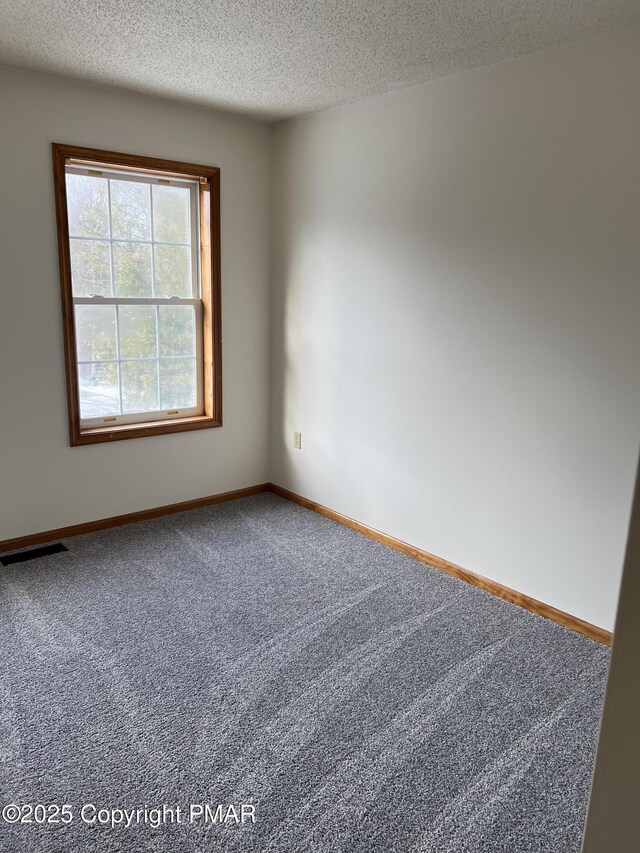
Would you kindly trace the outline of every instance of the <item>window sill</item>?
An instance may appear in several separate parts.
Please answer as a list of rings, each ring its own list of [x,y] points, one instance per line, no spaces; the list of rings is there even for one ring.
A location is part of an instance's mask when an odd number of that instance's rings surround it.
[[[146,422],[135,424],[127,424],[119,426],[102,427],[86,429],[73,428],[70,442],[71,446],[79,446],[160,435],[179,432],[213,428],[223,426],[219,418],[203,415],[180,419]]]

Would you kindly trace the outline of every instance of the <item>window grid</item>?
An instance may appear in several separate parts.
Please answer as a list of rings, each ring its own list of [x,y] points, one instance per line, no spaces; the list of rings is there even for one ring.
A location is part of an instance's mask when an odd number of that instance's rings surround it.
[[[155,296],[156,291],[156,281],[155,258],[155,248],[152,241],[150,251],[151,259],[151,273],[152,289]],[[153,197],[151,187],[149,191],[150,226],[150,235],[152,239],[155,237],[154,227],[153,204]]]
[[[123,424],[165,418],[169,415],[182,417],[203,413],[202,382],[202,371],[199,357],[202,352],[202,301],[194,294],[199,294],[199,265],[197,253],[198,218],[194,182],[155,180],[133,174],[108,173],[101,176],[107,183],[107,215],[108,237],[69,234],[71,240],[83,240],[109,244],[109,279],[111,295],[73,296],[74,308],[79,305],[114,306],[115,359],[80,359],[76,353],[78,368],[82,365],[101,366],[114,365],[118,392],[118,415],[81,418],[81,427],[93,427],[107,422]],[[127,180],[149,184],[148,195],[150,240],[126,236],[114,237],[111,180]],[[188,230],[192,240],[188,243],[155,240],[154,186],[167,185],[189,187]],[[150,277],[153,296],[147,297],[116,296],[116,271],[114,259],[113,243],[126,243],[150,246],[151,264]],[[191,297],[157,296],[155,245],[189,247],[191,258],[190,273]],[[155,336],[155,356],[123,357],[122,352],[120,308],[127,305],[141,305],[154,306]],[[165,355],[161,354],[160,306],[194,306],[194,337],[195,349],[191,354]],[[125,413],[124,388],[125,383],[122,367],[125,363],[155,363],[156,369],[155,391],[157,396],[157,409]],[[191,364],[196,382],[196,405],[184,408],[163,406],[162,364],[180,361]],[[90,174],[92,170],[74,169],[66,170],[72,174]]]
[[[75,241],[79,240],[84,241],[108,243],[108,242],[119,243],[123,242],[127,243],[147,245],[172,246],[187,248],[191,247],[190,243],[155,240],[146,240],[141,238],[119,237],[112,238],[108,237],[89,236],[83,235],[71,235],[70,239]]]

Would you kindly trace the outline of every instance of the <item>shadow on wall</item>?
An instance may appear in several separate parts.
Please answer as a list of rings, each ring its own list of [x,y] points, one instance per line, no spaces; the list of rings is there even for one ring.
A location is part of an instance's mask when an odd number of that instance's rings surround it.
[[[628,224],[640,218],[640,198],[628,174],[638,166],[619,130],[640,131],[628,114],[631,57],[611,41],[486,69],[282,124],[277,130],[277,219],[275,247],[273,476],[278,483],[371,525],[603,627],[612,628],[620,566],[640,411],[636,377],[640,358],[636,231]],[[303,431],[303,452],[292,450],[292,430]],[[602,150],[616,151],[617,158],[603,163]]]

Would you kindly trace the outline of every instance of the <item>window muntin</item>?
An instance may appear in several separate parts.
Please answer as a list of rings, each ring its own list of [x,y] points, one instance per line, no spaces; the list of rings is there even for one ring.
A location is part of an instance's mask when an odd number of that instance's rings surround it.
[[[186,418],[203,414],[203,309],[200,280],[199,201],[199,180],[186,178],[167,178],[106,167],[98,169],[71,164],[65,167],[72,297],[75,324],[78,400],[81,429]]]

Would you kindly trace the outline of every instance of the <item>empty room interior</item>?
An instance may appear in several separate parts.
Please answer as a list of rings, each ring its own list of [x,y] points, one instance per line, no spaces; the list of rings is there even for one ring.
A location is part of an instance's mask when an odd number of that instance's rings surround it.
[[[640,437],[640,5],[639,1],[397,0],[83,2],[0,0],[0,636],[0,852],[25,853],[638,853],[640,841],[640,487],[636,483]]]

